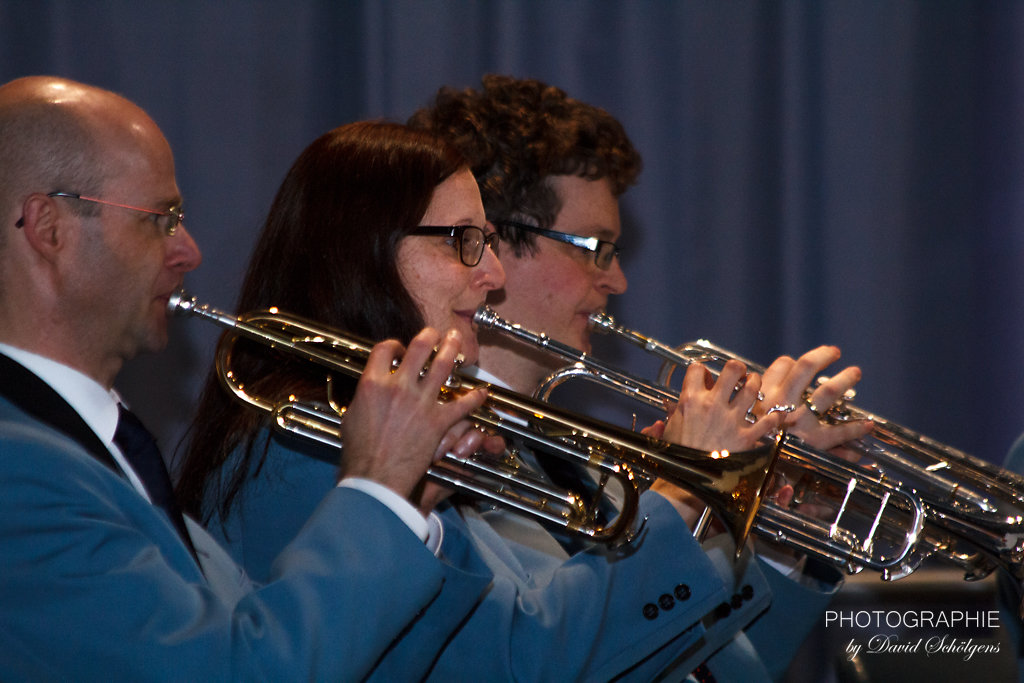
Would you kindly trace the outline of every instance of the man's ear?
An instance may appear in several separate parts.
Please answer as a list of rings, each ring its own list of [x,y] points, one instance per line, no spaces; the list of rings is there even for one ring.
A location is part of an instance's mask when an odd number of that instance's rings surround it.
[[[31,247],[44,260],[51,261],[63,246],[65,237],[63,232],[66,228],[66,222],[62,220],[61,214],[54,199],[40,193],[36,193],[29,196],[23,204],[22,216],[19,222],[19,229],[24,232],[26,239]]]

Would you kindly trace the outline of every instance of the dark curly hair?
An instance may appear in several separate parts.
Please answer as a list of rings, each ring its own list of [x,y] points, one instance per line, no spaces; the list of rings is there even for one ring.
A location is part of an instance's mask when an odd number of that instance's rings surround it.
[[[608,179],[614,196],[619,196],[635,182],[643,163],[620,123],[605,110],[568,97],[564,91],[539,81],[492,74],[483,76],[481,90],[470,88],[462,90],[445,87],[438,92],[432,104],[415,112],[408,122],[410,126],[429,130],[450,140],[466,157],[479,184],[487,217],[519,256],[526,249],[532,251],[536,235],[502,225],[503,221],[529,220],[544,228],[551,228],[561,208],[560,200],[546,178],[555,175],[575,175],[589,180]]]

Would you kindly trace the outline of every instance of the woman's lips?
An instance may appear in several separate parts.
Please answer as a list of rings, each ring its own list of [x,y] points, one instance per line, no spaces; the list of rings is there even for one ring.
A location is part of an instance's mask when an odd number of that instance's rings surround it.
[[[470,325],[473,325],[473,321],[477,310],[477,308],[470,309],[456,310],[455,309],[454,313],[457,317],[465,319]]]

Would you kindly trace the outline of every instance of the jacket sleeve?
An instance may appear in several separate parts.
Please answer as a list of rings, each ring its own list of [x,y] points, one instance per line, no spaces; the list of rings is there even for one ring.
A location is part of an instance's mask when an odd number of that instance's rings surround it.
[[[480,514],[468,508],[444,511],[445,528],[461,527],[496,577],[481,603],[443,652],[430,678],[440,681],[498,680],[567,680],[606,681],[621,677],[626,680],[647,680],[671,666],[682,678],[703,660],[690,656],[700,648],[706,633],[701,621],[731,597],[720,575],[672,506],[659,495],[648,491],[641,498],[641,513],[648,519],[642,535],[623,550],[614,551],[597,547],[569,556],[516,543],[513,534],[496,532],[505,525],[495,523],[494,513]],[[446,536],[445,554],[459,554]],[[736,613],[754,609],[752,601]],[[535,534],[545,533],[538,525],[533,525]]]
[[[5,548],[0,590],[4,626],[0,631],[0,678],[7,680],[108,680],[112,675],[127,680],[349,680],[364,677],[393,643],[441,593],[446,570],[393,513],[367,495],[353,490],[333,490],[282,555],[277,576],[263,587],[226,597],[212,589],[165,517],[136,493],[128,484],[68,440],[36,425],[0,421],[0,547]]]
[[[1007,631],[1007,639],[1016,654],[1018,670],[1017,680],[1024,683],[1024,620],[1021,616],[1021,606],[1024,599],[1021,582],[1005,571],[999,569],[998,578],[998,602],[1001,620]],[[1012,445],[1003,464],[1004,468],[1018,474],[1024,474],[1024,434]]]
[[[746,633],[759,654],[773,680],[781,680],[793,658],[811,630],[820,620],[826,608],[843,583],[841,573],[837,568],[809,559],[803,571],[792,577],[783,576],[777,569],[759,560],[761,570],[767,581],[772,598],[771,607],[747,629]]]

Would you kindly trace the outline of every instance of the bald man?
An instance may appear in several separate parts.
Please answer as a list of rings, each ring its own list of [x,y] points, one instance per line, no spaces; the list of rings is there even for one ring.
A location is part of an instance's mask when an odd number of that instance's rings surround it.
[[[183,517],[168,492],[167,472],[149,437],[112,390],[122,363],[140,352],[160,350],[167,342],[167,299],[202,257],[185,227],[171,149],[156,124],[138,106],[111,92],[60,78],[28,77],[0,86],[0,399],[0,678],[4,680],[351,680],[364,678],[383,658],[405,657],[404,670],[420,671],[471,608],[487,583],[486,577],[458,571],[438,560],[401,515],[419,515],[406,500],[428,465],[443,435],[484,400],[478,393],[443,406],[433,399],[453,367],[460,341],[426,329],[404,350],[395,341],[376,346],[355,402],[383,419],[393,409],[412,427],[374,435],[347,424],[346,479],[327,495],[301,534],[280,554],[271,583],[255,588],[198,525]],[[428,625],[417,623],[427,604],[442,605]],[[391,359],[405,351],[408,370],[390,373]],[[425,379],[402,375],[418,370],[432,363]],[[402,633],[406,648],[390,647]]]

